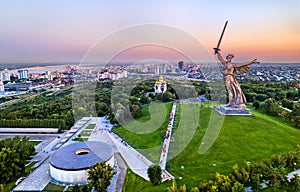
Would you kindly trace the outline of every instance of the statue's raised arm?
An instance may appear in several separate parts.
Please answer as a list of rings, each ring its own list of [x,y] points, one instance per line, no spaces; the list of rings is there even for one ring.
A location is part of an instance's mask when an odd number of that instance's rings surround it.
[[[257,59],[256,59],[252,60],[252,61],[239,64],[235,64],[235,67],[241,67],[248,66],[252,64],[258,64],[261,62],[257,61]]]
[[[224,65],[226,64],[226,62],[223,58],[219,52],[218,50],[216,53],[216,54],[219,61]]]

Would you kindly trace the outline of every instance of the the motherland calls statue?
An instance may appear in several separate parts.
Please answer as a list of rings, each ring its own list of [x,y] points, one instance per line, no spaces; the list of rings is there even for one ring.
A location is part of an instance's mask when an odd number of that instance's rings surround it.
[[[243,110],[246,110],[246,105],[245,107],[246,100],[245,96],[241,89],[239,84],[235,77],[236,71],[247,72],[249,71],[249,65],[259,63],[256,59],[252,61],[240,64],[236,64],[232,62],[232,60],[234,58],[234,54],[229,54],[226,56],[226,60],[223,59],[220,53],[220,49],[219,49],[221,41],[223,36],[228,22],[226,21],[225,25],[218,43],[217,48],[214,48],[216,54],[218,59],[223,65],[224,77],[227,91],[228,91],[229,102],[228,103],[225,107]]]

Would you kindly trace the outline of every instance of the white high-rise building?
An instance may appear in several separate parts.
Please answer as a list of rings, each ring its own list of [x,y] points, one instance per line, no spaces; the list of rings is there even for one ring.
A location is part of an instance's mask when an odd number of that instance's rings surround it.
[[[52,71],[46,71],[45,74],[47,79],[49,80],[53,80],[53,76],[51,72]]]
[[[1,79],[0,80],[5,81],[10,81],[10,77],[9,72],[6,68],[5,70],[1,72]]]
[[[3,92],[4,92],[5,88],[4,90],[4,85],[1,79],[0,82],[0,93]]]
[[[167,67],[165,63],[164,62],[161,66],[161,72],[162,74],[166,74],[166,69]]]
[[[18,70],[18,78],[21,79],[25,79],[29,78],[29,75],[28,70]]]
[[[160,66],[158,65],[156,66],[155,67],[155,75],[159,75],[160,73]]]

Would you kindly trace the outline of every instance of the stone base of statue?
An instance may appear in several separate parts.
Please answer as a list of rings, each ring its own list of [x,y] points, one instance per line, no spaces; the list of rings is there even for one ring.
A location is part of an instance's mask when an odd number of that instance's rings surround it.
[[[220,106],[214,106],[213,108],[219,113],[222,115],[231,115],[248,116],[253,116],[253,114],[247,109],[245,109],[247,108],[243,106],[238,107],[234,107]]]

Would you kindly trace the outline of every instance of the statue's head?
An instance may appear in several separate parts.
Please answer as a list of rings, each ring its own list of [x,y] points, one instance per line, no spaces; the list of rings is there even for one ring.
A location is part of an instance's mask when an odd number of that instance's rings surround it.
[[[234,55],[232,54],[228,54],[226,57],[227,60],[230,60],[234,58]]]

